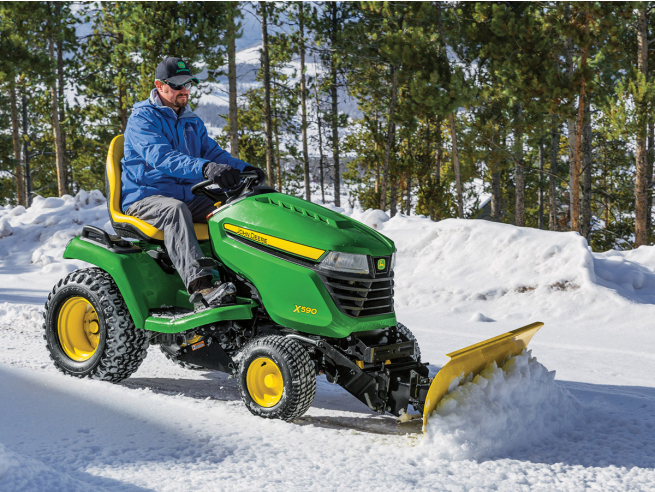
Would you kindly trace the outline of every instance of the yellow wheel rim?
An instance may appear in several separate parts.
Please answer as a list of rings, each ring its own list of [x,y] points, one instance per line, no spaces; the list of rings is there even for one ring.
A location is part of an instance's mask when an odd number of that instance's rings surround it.
[[[268,408],[272,407],[279,403],[282,397],[284,389],[284,383],[281,371],[277,365],[270,358],[262,357],[252,361],[248,368],[246,378],[247,388],[251,397],[258,405]]]
[[[62,348],[68,357],[76,361],[85,361],[91,358],[97,349],[100,337],[100,328],[98,316],[95,310],[89,301],[82,297],[72,297],[66,301],[60,309],[57,324],[59,341]]]

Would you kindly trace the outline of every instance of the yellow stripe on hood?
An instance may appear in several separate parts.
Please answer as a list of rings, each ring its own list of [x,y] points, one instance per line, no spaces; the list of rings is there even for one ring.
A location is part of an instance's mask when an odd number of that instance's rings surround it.
[[[318,260],[326,251],[275,237],[230,224],[225,223],[224,226],[225,230],[232,232],[239,236],[254,242],[300,256],[314,260]]]

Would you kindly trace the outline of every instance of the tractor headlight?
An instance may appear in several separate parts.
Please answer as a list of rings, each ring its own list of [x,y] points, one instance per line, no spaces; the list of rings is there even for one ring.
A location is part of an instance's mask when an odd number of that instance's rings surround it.
[[[368,274],[369,272],[368,259],[366,255],[344,253],[340,252],[332,251],[320,262],[320,268],[341,272]]]
[[[396,253],[395,251],[392,255],[390,267],[389,272],[390,270],[390,272],[394,270],[396,259]]]

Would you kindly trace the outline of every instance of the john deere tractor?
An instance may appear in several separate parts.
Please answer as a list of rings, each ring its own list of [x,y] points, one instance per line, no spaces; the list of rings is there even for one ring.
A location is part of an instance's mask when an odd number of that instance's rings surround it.
[[[318,374],[341,386],[375,412],[399,415],[411,406],[426,419],[456,379],[521,352],[542,324],[536,323],[448,355],[452,358],[431,380],[414,335],[396,319],[393,300],[396,247],[389,238],[351,218],[265,186],[253,186],[256,176],[242,173],[242,183],[229,192],[214,189],[209,181],[194,186],[193,193],[207,195],[218,205],[205,224],[195,224],[195,231],[206,257],[198,265],[237,287],[237,296],[218,306],[195,309],[163,245],[163,232],[134,217],[124,215],[120,208],[122,136],[116,137],[110,146],[107,162],[108,209],[116,236],[89,225],[67,245],[63,258],[83,260],[96,267],[80,269],[60,280],[49,295],[45,311],[45,339],[54,364],[66,374],[118,382],[133,374],[144,359],[149,345],[158,344],[166,356],[185,367],[217,370],[236,376],[244,403],[254,415],[291,421],[303,415],[313,402]]]

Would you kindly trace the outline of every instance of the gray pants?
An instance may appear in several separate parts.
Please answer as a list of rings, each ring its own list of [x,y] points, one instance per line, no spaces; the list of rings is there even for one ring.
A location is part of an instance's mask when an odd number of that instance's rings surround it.
[[[192,281],[208,275],[207,270],[202,270],[193,266],[193,261],[204,256],[195,234],[193,226],[194,222],[206,222],[206,216],[216,208],[211,200],[204,196],[195,196],[188,204],[173,198],[157,195],[147,197],[132,204],[124,213],[138,218],[150,224],[164,232],[164,243],[169,256],[188,290]]]

